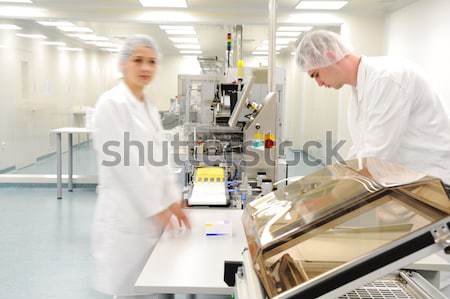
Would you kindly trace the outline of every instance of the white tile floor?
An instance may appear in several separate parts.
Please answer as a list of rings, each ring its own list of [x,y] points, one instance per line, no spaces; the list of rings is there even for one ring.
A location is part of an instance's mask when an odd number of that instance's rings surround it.
[[[73,154],[73,168],[74,174],[83,175],[97,175],[97,165],[96,160],[95,153],[92,147],[92,141],[88,143],[87,142],[83,143],[78,146],[74,147]],[[31,165],[10,172],[10,174],[56,174],[56,154],[53,154],[38,161]],[[68,155],[66,151],[61,158],[63,159],[62,168],[63,174],[67,174],[67,159]]]

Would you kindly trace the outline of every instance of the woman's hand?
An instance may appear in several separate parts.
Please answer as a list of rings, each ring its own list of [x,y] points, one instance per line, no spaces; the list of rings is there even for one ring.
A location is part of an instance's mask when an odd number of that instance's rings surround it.
[[[170,221],[172,214],[168,208],[155,215],[153,217],[156,222],[163,227],[166,227],[170,222]]]
[[[173,203],[169,208],[169,209],[173,215],[177,218],[178,223],[181,228],[183,225],[190,230],[191,226],[189,219],[183,210],[182,207],[181,203]]]
[[[171,218],[173,214],[177,220],[180,228],[184,225],[186,228],[190,229],[191,227],[190,222],[187,216],[183,210],[182,207],[181,203],[175,203],[171,205],[166,209],[159,213],[155,215],[154,214],[154,218],[161,226],[166,227],[167,225],[171,225]]]

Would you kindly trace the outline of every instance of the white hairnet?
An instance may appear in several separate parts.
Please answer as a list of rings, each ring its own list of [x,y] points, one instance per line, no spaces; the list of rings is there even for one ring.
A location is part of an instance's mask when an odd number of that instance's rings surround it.
[[[304,36],[297,48],[296,53],[296,61],[298,66],[305,72],[307,72],[314,69],[326,67],[335,64],[347,55],[351,53],[350,46],[345,44],[338,34],[324,30],[318,30],[316,31],[311,31]]]
[[[142,46],[150,48],[155,50],[158,60],[160,57],[159,50],[158,46],[154,40],[150,37],[146,35],[132,35],[134,36],[128,38],[123,45],[121,50],[119,53],[119,64],[122,64],[126,62],[131,55],[132,55],[136,48]]]

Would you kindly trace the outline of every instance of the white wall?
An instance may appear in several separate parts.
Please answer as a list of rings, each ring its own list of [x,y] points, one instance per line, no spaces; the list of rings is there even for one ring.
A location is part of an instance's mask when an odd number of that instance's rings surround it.
[[[450,86],[449,82],[450,56],[450,1],[446,0],[421,0],[391,14],[386,21],[386,52],[388,55],[399,56],[410,60],[417,64],[426,72],[432,83],[437,90],[450,116]]]
[[[54,136],[49,133],[52,128],[74,125],[74,118],[72,112],[80,106],[94,106],[99,95],[112,80],[113,71],[110,55],[103,52],[92,51],[80,52],[66,52],[58,51],[55,47],[42,45],[39,41],[17,37],[14,31],[0,30],[0,45],[5,45],[0,50],[0,170],[13,166],[24,166],[33,162],[38,157],[54,151]],[[28,74],[27,79],[24,71],[23,64],[28,64]]]
[[[244,59],[245,67],[257,68],[264,67],[268,67],[268,56],[263,56],[255,55],[253,56],[245,56]]]
[[[146,93],[150,98],[155,100],[155,104],[159,110],[168,110],[171,98],[175,97],[178,93],[178,74],[201,74],[201,69],[196,56],[163,56],[160,62],[155,79],[146,89]]]
[[[294,143],[295,147],[301,148],[307,142],[313,140],[323,140],[327,130],[336,133],[337,130],[338,92],[334,90],[322,88],[318,88],[314,80],[302,73],[296,64],[294,56],[289,55],[284,61],[285,65],[283,66],[286,70],[288,74],[287,79],[287,90],[286,94],[288,109],[287,108],[288,128],[288,135]]]

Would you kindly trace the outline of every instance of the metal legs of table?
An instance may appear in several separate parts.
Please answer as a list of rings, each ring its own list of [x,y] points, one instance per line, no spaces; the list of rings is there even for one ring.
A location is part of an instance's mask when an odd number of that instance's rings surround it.
[[[68,135],[68,190],[69,192],[73,192],[73,135],[74,134],[70,133]]]
[[[62,199],[62,133],[58,132],[56,135],[56,142],[57,164],[57,199]],[[73,134],[69,132],[68,137],[68,191],[71,192],[73,191]]]
[[[56,140],[57,168],[57,199],[62,199],[62,146],[61,141],[62,133],[56,133]]]

